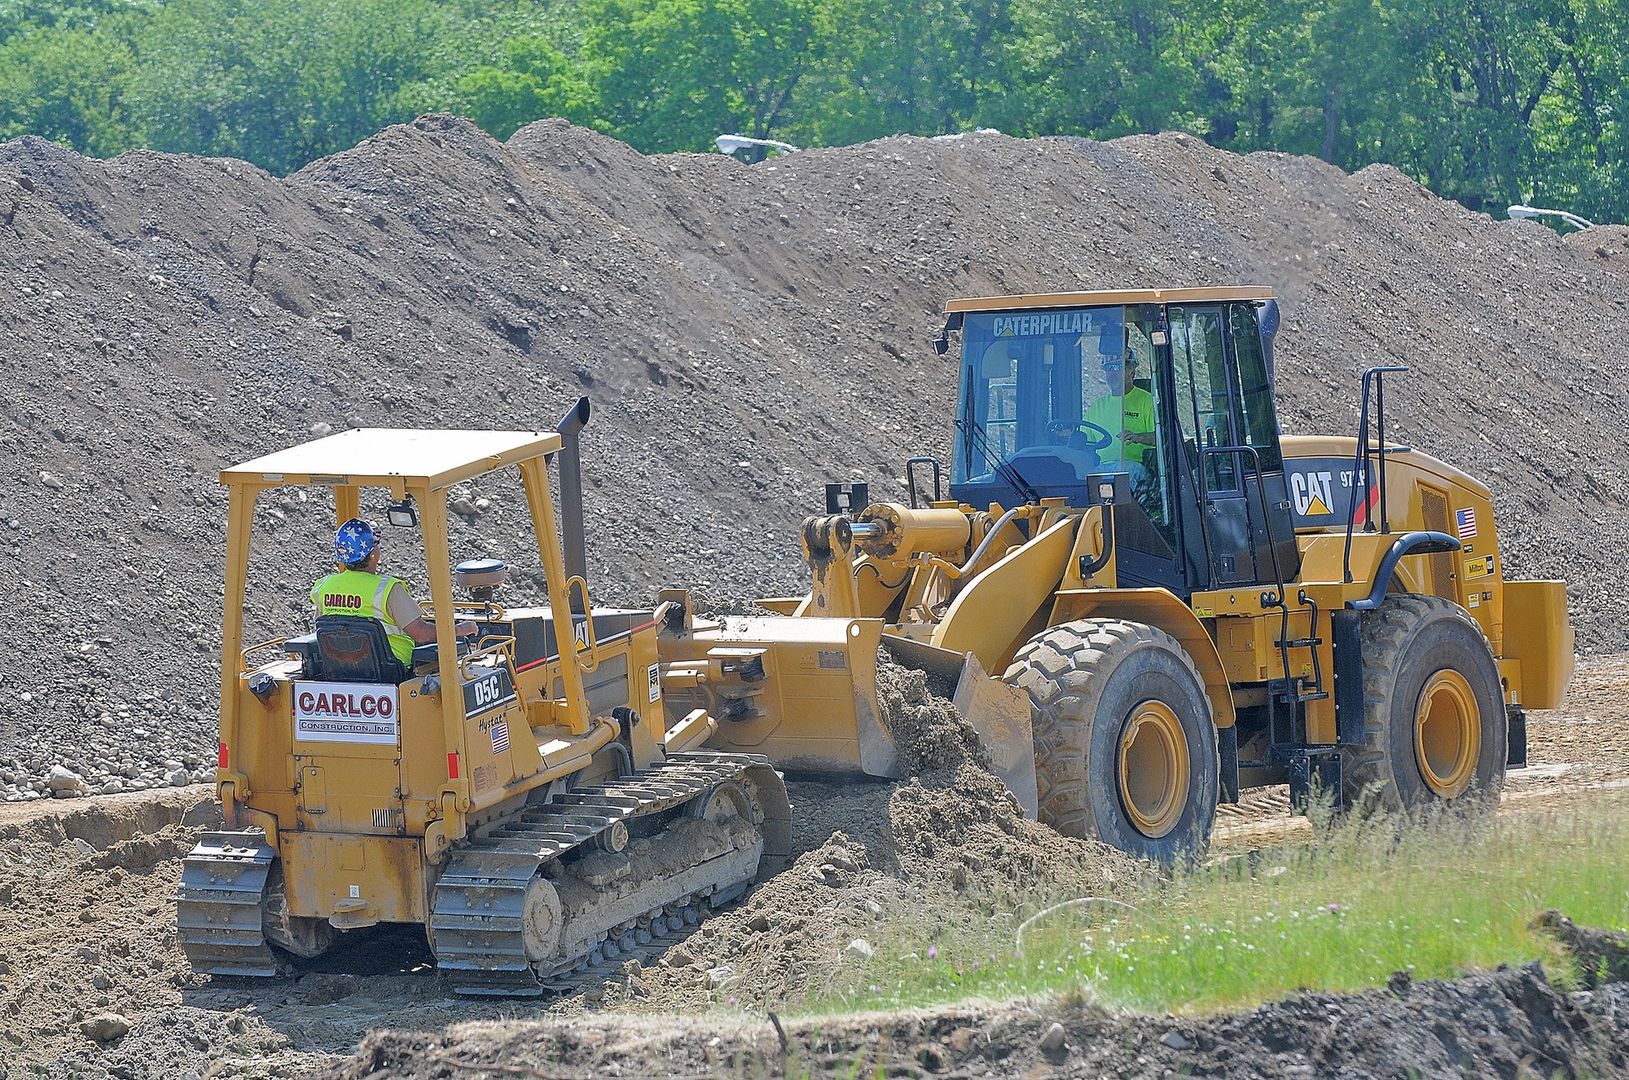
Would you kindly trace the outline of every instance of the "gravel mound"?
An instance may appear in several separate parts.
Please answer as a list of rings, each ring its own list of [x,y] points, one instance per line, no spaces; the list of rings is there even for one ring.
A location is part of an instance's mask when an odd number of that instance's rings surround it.
[[[243,162],[136,152],[97,162],[33,137],[0,144],[1,445],[0,604],[14,616],[0,666],[0,798],[42,796],[53,764],[74,772],[93,793],[206,778],[214,751],[224,501],[214,479],[220,467],[330,431],[357,426],[548,426],[582,393],[598,408],[585,437],[591,576],[599,600],[651,604],[657,586],[684,583],[729,600],[797,589],[796,522],[820,508],[823,481],[869,479],[878,498],[894,495],[905,456],[947,449],[954,363],[928,348],[947,296],[1097,287],[1265,282],[1279,289],[1287,315],[1279,353],[1284,427],[1293,432],[1353,430],[1357,370],[1400,360],[1414,367],[1391,396],[1398,436],[1491,482],[1512,572],[1569,578],[1581,643],[1597,651],[1629,645],[1615,597],[1622,591],[1624,415],[1629,395],[1629,296],[1612,260],[1533,223],[1496,222],[1437,198],[1389,167],[1348,175],[1315,160],[1272,154],[1230,156],[1188,136],[1019,140],[992,133],[813,150],[747,167],[722,155],[649,156],[559,121],[539,121],[500,144],[461,119],[427,115],[281,180]],[[308,583],[324,571],[328,509],[285,492],[258,514],[252,638],[305,628]],[[516,492],[475,486],[453,538],[459,555],[504,555],[521,570],[511,601],[536,593]]]

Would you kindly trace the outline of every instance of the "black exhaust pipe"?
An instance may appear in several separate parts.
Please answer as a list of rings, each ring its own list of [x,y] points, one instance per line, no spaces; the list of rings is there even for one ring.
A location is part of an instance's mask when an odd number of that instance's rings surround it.
[[[591,414],[590,400],[583,396],[561,419],[556,428],[562,439],[559,468],[560,510],[564,562],[567,575],[581,577],[586,581],[586,559],[579,432],[586,426]],[[581,608],[581,593],[573,590],[572,603],[574,608]]]

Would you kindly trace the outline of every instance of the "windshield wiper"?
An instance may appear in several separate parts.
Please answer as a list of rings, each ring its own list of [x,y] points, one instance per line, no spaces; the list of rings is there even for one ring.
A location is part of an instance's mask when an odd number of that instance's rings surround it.
[[[1009,486],[1030,502],[1039,503],[1041,495],[1022,475],[1017,468],[994,452],[984,431],[977,423],[967,419],[958,418],[955,424],[963,430],[969,444],[976,447],[984,458]]]

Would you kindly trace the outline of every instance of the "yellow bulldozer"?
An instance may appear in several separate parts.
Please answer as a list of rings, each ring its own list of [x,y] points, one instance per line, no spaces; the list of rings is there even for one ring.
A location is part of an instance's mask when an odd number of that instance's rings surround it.
[[[554,431],[353,430],[253,460],[221,472],[229,495],[218,785],[226,829],[206,835],[185,860],[177,905],[180,939],[194,970],[231,975],[270,975],[329,949],[339,932],[391,922],[423,925],[439,969],[458,993],[536,995],[684,929],[785,862],[791,838],[785,785],[765,758],[701,748],[717,721],[700,709],[667,721],[651,612],[593,608],[583,570],[577,434],[590,415],[583,400]],[[383,498],[386,521],[421,539],[431,598],[421,606],[435,633],[403,663],[373,612],[319,615],[314,633],[244,645],[244,614],[256,499],[292,486],[330,491],[338,525]],[[547,604],[506,608],[496,597],[510,569],[501,559],[451,560],[448,505],[451,488],[492,472],[518,475],[530,512]],[[547,464],[558,457],[564,519],[556,512]]]
[[[794,638],[884,645],[899,661],[938,674],[988,744],[996,767],[1028,811],[1060,830],[1165,863],[1205,849],[1219,801],[1237,801],[1242,788],[1286,782],[1298,807],[1320,788],[1347,807],[1368,800],[1393,809],[1493,796],[1507,767],[1525,763],[1525,710],[1557,707],[1572,673],[1573,645],[1563,582],[1507,580],[1488,487],[1452,466],[1385,438],[1386,382],[1404,367],[1378,366],[1363,373],[1356,436],[1281,436],[1275,405],[1273,347],[1280,311],[1269,288],[1228,287],[1011,296],[950,301],[938,352],[960,339],[960,371],[948,492],[941,462],[921,456],[906,463],[907,501],[871,502],[866,484],[828,486],[826,514],[806,520],[801,539],[812,582],[805,596],[760,601],[777,615],[696,621],[682,593],[668,594],[658,640],[672,709],[704,708],[719,721],[714,748],[763,754],[784,767],[897,776],[899,760],[880,714],[869,656],[834,647],[814,658],[821,668],[857,663],[847,695],[814,708],[802,682],[818,669],[787,665],[781,644]]]

